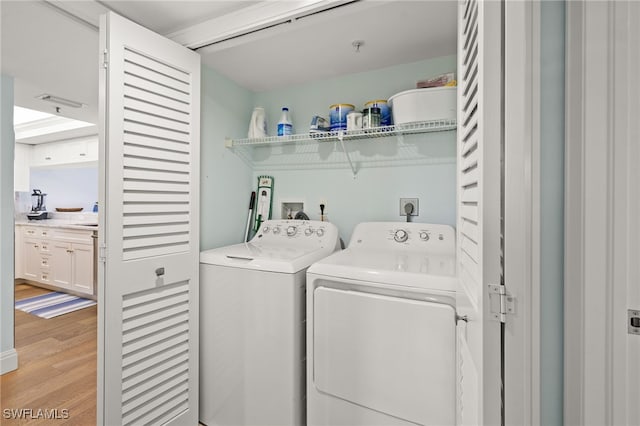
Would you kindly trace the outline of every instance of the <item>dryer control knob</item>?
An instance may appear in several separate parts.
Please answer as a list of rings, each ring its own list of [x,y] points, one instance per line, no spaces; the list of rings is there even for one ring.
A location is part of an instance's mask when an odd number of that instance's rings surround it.
[[[317,230],[316,233],[319,237],[322,237],[323,236],[325,232],[324,229],[321,228]]]
[[[262,229],[263,233],[265,233],[265,234],[269,232],[270,228],[267,226]]]
[[[279,234],[280,232],[280,227],[274,227],[272,232],[274,233],[272,234]]]
[[[294,226],[289,226],[287,229],[286,234],[287,232],[287,236],[294,236],[296,234],[297,230],[298,229]]]
[[[306,236],[309,236],[313,234],[314,232],[312,228],[307,228],[304,233],[305,233]]]
[[[430,240],[429,239],[429,236],[427,232],[420,232],[419,236],[421,240],[426,241]]]
[[[406,231],[401,229],[399,230],[397,230],[394,235],[394,240],[397,242],[406,242],[408,238],[408,235]]]

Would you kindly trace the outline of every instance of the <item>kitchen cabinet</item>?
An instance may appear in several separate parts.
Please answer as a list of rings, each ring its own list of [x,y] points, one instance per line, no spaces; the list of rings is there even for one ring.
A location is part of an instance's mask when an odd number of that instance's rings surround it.
[[[331,148],[326,148],[338,144],[338,149],[342,154],[342,158],[333,158],[328,161],[344,163],[349,166],[355,178],[358,170],[358,164],[367,161],[380,161],[376,158],[368,159],[359,155],[357,151],[367,151],[367,145],[354,145],[359,141],[366,141],[372,139],[389,139],[398,144],[397,154],[384,160],[390,163],[401,161],[406,157],[417,158],[413,153],[403,157],[402,152],[411,145],[415,147],[415,143],[407,144],[404,136],[439,132],[456,131],[456,119],[444,119],[410,123],[366,129],[311,134],[307,133],[284,136],[273,136],[261,138],[229,139],[225,140],[225,146],[233,151],[251,165],[254,170],[266,170],[293,166],[296,150],[300,150],[299,155],[302,159],[300,165],[324,158],[329,158]],[[422,138],[419,143],[426,142],[429,138]],[[281,161],[286,155],[289,160]]]
[[[94,136],[64,141],[45,143],[33,146],[30,164],[33,167],[40,167],[66,165],[98,161],[98,135]]]
[[[51,267],[52,284],[64,288],[81,293],[94,294],[94,262],[93,231],[62,229],[54,229],[54,236],[51,249],[52,252]]]
[[[32,146],[20,143],[15,143],[14,166],[14,191],[22,191],[26,192],[30,191],[29,180],[29,167],[31,151],[31,147]]]
[[[20,247],[15,247],[21,251],[16,257],[20,264],[16,268],[16,277],[41,282],[47,284],[51,284],[50,266],[51,264],[51,251],[50,230],[45,228],[29,227],[22,227]],[[19,228],[16,233],[20,233]]]
[[[53,285],[63,288],[83,293],[93,294],[93,245],[90,243],[70,243],[58,240],[54,240],[52,244],[52,253],[51,257],[52,271],[51,277]]]
[[[30,166],[44,166],[54,164],[54,158],[56,158],[54,151],[56,150],[51,146],[55,143],[46,143],[33,146],[32,151]]]
[[[95,296],[95,266],[94,231],[90,230],[31,226],[16,226],[16,278],[21,278],[76,293]]]

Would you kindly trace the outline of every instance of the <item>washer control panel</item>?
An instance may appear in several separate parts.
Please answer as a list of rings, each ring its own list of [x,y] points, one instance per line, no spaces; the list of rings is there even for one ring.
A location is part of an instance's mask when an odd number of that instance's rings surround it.
[[[394,248],[424,250],[442,253],[455,253],[455,229],[448,225],[437,224],[396,222],[366,222],[358,225],[354,230],[349,247],[372,248]]]
[[[289,244],[301,243],[315,241],[333,241],[337,238],[338,232],[336,226],[329,222],[317,221],[295,220],[270,220],[264,222],[258,232],[251,241],[255,242],[259,241],[276,243],[280,242],[284,243],[285,241]]]

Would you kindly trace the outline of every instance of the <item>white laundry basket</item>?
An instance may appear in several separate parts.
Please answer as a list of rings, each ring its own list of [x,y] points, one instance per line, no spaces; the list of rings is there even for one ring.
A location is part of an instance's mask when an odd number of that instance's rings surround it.
[[[388,101],[391,104],[394,124],[398,125],[406,123],[444,119],[456,119],[456,91],[457,87],[437,87],[435,88],[429,88],[415,89],[401,92],[392,96]]]

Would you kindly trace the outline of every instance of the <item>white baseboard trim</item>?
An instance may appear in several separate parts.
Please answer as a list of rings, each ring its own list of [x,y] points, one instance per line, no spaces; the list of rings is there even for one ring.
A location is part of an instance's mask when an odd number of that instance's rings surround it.
[[[18,367],[18,355],[16,350],[14,348],[0,353],[0,375],[4,374],[17,369]]]

